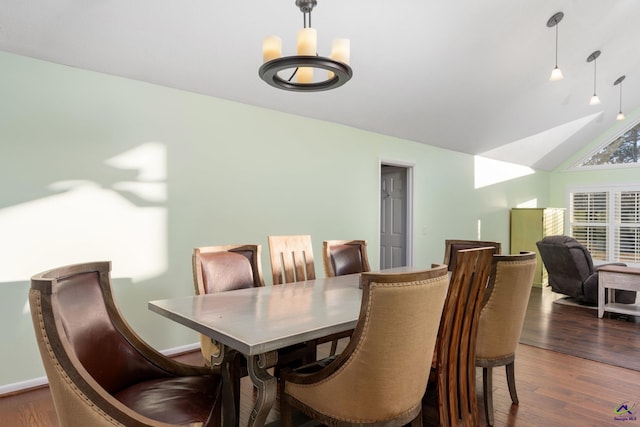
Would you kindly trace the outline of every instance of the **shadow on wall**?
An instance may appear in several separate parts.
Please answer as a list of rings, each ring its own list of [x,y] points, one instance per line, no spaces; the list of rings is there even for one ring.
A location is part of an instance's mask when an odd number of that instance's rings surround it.
[[[156,142],[149,142],[105,161],[107,165],[116,168],[137,170],[136,180],[116,182],[109,188],[104,188],[97,182],[81,179],[54,182],[48,186],[51,195],[0,210],[0,236],[10,244],[0,246],[0,257],[3,261],[3,267],[0,271],[0,283],[27,280],[34,274],[47,269],[72,263],[103,260],[113,260],[113,277],[126,277],[137,283],[163,274],[167,268],[167,217],[165,204],[167,199],[166,180],[166,146]]]

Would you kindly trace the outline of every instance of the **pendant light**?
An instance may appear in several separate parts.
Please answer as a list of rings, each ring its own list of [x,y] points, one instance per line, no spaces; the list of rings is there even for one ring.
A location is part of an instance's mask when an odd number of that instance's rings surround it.
[[[303,14],[303,28],[299,30],[297,42],[297,55],[289,56],[282,56],[282,43],[280,37],[270,36],[263,40],[263,64],[259,70],[259,75],[267,84],[280,89],[303,92],[322,91],[336,88],[345,84],[352,76],[352,70],[349,65],[350,55],[350,43],[348,39],[337,39],[333,41],[332,50],[330,57],[319,56],[316,49],[317,39],[317,34],[315,29],[311,27],[311,12],[317,4],[317,0],[296,0],[296,4]],[[289,77],[285,79],[278,74],[286,70],[291,70]],[[318,76],[317,70],[324,70],[324,78]]]
[[[596,92],[596,66],[597,58],[601,55],[601,51],[597,50],[588,56],[587,61],[588,62],[593,62],[594,64],[594,81],[593,86],[594,86],[592,98],[591,96],[589,104],[591,106],[600,104],[600,100]]]
[[[564,15],[563,12],[558,12],[551,17],[547,22],[547,28],[555,27],[556,32],[555,37],[555,66],[552,72],[549,81],[557,81],[563,79],[562,73],[558,65],[558,23],[562,20]]]
[[[626,76],[622,75],[614,82],[614,86],[618,85],[620,89],[619,104],[619,112],[616,117],[616,120],[620,121],[625,119],[625,117],[622,111],[622,82],[625,80]]]

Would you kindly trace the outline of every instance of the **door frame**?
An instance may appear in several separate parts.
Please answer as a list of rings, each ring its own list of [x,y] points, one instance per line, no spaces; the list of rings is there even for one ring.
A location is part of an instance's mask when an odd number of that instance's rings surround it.
[[[406,253],[406,265],[410,267],[414,266],[414,261],[413,257],[414,253],[413,235],[414,223],[414,171],[415,163],[381,158],[380,157],[378,165],[378,223],[378,230],[377,237],[378,241],[377,250],[377,260],[380,261],[380,227],[382,199],[381,195],[382,191],[382,166],[390,166],[404,168],[406,171],[406,219],[405,235]]]

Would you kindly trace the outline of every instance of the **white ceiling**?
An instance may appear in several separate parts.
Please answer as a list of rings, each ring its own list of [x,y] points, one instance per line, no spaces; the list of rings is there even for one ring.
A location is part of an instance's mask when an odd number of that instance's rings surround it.
[[[0,50],[85,69],[89,69],[336,123],[471,154],[480,154],[545,170],[551,170],[614,125],[619,103],[619,89],[612,84],[622,73],[627,76],[623,86],[623,109],[628,113],[640,106],[640,2],[636,0],[366,0],[319,0],[312,14],[312,25],[318,30],[318,53],[328,55],[332,37],[351,38],[351,64],[355,75],[345,86],[328,92],[300,93],[277,90],[258,79],[262,38],[273,33],[282,37],[284,54],[293,54],[296,32],[302,25],[302,14],[291,0],[3,0],[0,10]],[[547,81],[555,59],[555,30],[546,26],[547,20],[559,10],[566,14],[559,27],[559,64],[566,78],[554,83]],[[587,104],[593,90],[593,64],[585,60],[595,50],[603,51],[597,62],[597,91],[603,104],[593,107]]]

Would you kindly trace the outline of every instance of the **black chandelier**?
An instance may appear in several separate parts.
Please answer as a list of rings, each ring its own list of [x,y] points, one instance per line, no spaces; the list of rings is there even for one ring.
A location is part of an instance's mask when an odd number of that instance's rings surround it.
[[[334,39],[332,46],[332,51],[330,57],[323,57],[318,55],[316,50],[317,38],[316,30],[311,27],[311,12],[317,4],[317,0],[296,0],[296,4],[303,13],[303,29],[299,30],[297,42],[297,56],[282,56],[282,43],[280,38],[276,36],[269,36],[263,40],[263,64],[259,70],[259,77],[273,87],[286,90],[305,92],[330,90],[342,86],[352,77],[352,70],[349,65],[350,49],[349,39]],[[319,69],[327,72],[325,79],[317,79],[319,73],[313,73]],[[291,70],[288,78],[283,78],[279,73],[285,70]]]

